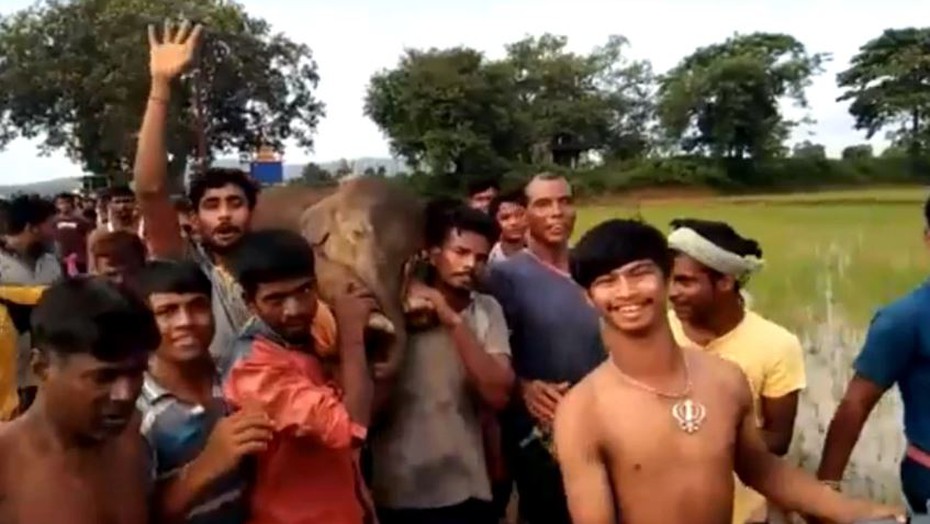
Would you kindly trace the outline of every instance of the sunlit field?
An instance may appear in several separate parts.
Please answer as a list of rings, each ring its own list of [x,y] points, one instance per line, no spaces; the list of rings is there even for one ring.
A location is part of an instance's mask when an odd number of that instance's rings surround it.
[[[761,242],[766,265],[747,287],[755,310],[795,331],[805,343],[809,387],[802,398],[793,453],[806,465],[816,468],[827,425],[849,379],[851,361],[856,356],[873,310],[918,285],[925,277],[929,261],[922,240],[922,207],[927,191],[917,188],[745,197],[634,201],[608,206],[590,206],[581,208],[577,230],[579,234],[604,219],[639,215],[665,231],[671,218],[692,217],[727,221],[741,233]],[[849,489],[889,500],[898,498],[897,462],[903,449],[899,398],[896,391],[886,397],[869,422],[846,473]]]

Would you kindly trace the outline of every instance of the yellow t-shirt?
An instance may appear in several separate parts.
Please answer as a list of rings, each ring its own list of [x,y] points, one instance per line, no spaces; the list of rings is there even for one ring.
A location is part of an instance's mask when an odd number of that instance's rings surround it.
[[[17,349],[19,335],[6,307],[0,303],[0,421],[5,421],[10,419],[17,409],[19,402],[17,390]],[[0,289],[0,299],[17,304],[32,305],[36,304],[45,290],[45,286],[20,286],[2,285]]]
[[[687,338],[674,312],[669,311],[670,324],[678,345],[699,349],[713,353],[738,365],[747,377],[753,395],[754,409],[758,423],[762,427],[761,398],[778,398],[802,389],[806,386],[806,378],[802,346],[798,338],[789,331],[751,311],[747,311],[742,322],[728,333],[702,347]],[[734,501],[733,524],[742,524],[765,508],[765,499],[758,493],[743,485],[737,477]]]

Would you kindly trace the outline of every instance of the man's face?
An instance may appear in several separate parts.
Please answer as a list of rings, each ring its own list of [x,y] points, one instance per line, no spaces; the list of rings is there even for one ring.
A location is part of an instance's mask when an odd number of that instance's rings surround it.
[[[95,258],[95,274],[107,279],[116,284],[122,284],[125,280],[126,275],[128,272],[126,266],[118,263],[108,256],[99,256]]]
[[[144,372],[147,367],[147,354],[139,352],[132,357],[116,362],[104,362],[88,354],[38,356],[37,361],[43,362],[35,366],[47,407],[57,419],[63,421],[69,430],[90,441],[98,442],[121,433],[134,416],[136,400],[141,390]]]
[[[248,229],[251,213],[245,193],[241,188],[234,184],[228,184],[222,187],[208,189],[198,204],[197,213],[197,228],[202,240],[215,249],[223,250],[235,245]]]
[[[469,206],[473,208],[478,209],[487,213],[491,202],[498,194],[498,190],[492,187],[471,195],[469,198]]]
[[[58,197],[55,202],[56,207],[59,213],[66,216],[72,214],[75,208],[73,200],[66,198]]]
[[[254,313],[276,333],[290,343],[297,345],[306,345],[311,341],[310,328],[317,311],[317,293],[314,280],[310,277],[260,284],[253,298],[250,302],[250,306]]]
[[[625,265],[595,280],[588,289],[589,300],[608,324],[619,331],[633,335],[641,335],[649,332],[665,316],[667,287],[665,277],[657,264],[647,260],[640,260]]]
[[[118,196],[114,196],[109,202],[109,211],[120,223],[130,223],[135,219],[136,209],[136,201],[133,196],[125,195],[120,195]]]
[[[710,271],[703,265],[687,255],[680,254],[675,257],[672,271],[669,298],[676,315],[681,321],[697,324],[702,324],[713,315],[717,299],[724,290],[720,287],[726,284],[720,279],[712,278]]]
[[[153,293],[148,298],[160,332],[162,343],[158,350],[159,358],[178,363],[194,361],[210,357],[208,349],[214,335],[214,325],[210,299],[208,295],[193,293]]]
[[[28,247],[28,251],[34,256],[38,256],[50,250],[54,241],[56,229],[54,221],[54,217],[50,217],[40,224],[27,226],[24,231]]]
[[[501,240],[507,242],[514,243],[523,242],[527,228],[526,208],[515,203],[505,202],[500,205],[495,218],[499,225],[501,232]]]
[[[563,179],[545,180],[538,179],[531,182],[526,189],[528,204],[526,216],[530,235],[535,239],[547,245],[557,245],[567,243],[573,231],[576,215],[574,207],[571,189],[567,181]]]
[[[478,276],[483,270],[487,261],[491,246],[485,237],[473,232],[452,230],[441,248],[434,248],[430,254],[432,264],[436,270],[439,278],[445,285],[452,289],[463,292],[471,292],[475,287]]]

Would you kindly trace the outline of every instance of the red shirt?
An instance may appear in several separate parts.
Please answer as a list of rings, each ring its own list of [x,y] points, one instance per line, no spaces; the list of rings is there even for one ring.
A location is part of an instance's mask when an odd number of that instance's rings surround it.
[[[327,382],[319,361],[310,354],[285,348],[266,338],[258,337],[252,344],[250,352],[234,363],[224,384],[224,394],[233,406],[260,403],[274,422],[276,434],[268,450],[258,457],[258,472],[251,500],[251,524],[362,524],[366,514],[362,499],[364,494],[358,467],[356,444],[364,440],[366,429],[352,422],[337,390]]]

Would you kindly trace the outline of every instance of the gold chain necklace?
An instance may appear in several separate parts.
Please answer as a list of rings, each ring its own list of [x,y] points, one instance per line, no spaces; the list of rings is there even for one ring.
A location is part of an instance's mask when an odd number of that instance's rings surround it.
[[[685,369],[686,383],[681,393],[669,393],[661,391],[630,376],[623,372],[612,357],[610,359],[612,366],[623,380],[636,388],[666,399],[676,400],[671,409],[672,416],[676,421],[680,429],[689,434],[693,434],[699,430],[706,417],[707,410],[703,404],[690,398],[693,387],[690,364],[682,351],[682,361]]]

